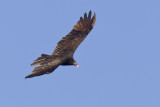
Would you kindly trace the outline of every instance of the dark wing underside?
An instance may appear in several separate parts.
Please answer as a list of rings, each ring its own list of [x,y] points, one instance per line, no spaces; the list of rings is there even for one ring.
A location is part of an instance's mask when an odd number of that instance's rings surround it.
[[[62,38],[63,39],[59,41],[56,47],[56,48],[52,54],[53,55],[61,55],[59,54],[64,55],[62,54],[69,55],[67,54],[72,55],[73,55],[75,51],[80,44],[85,38],[92,29],[95,23],[96,17],[95,13],[93,17],[91,17],[91,10],[88,15],[88,17],[86,13],[84,14],[84,18],[80,17],[80,19],[75,26],[74,26],[72,31],[66,36]]]
[[[38,63],[39,66],[35,68],[34,69],[31,74],[25,77],[26,78],[30,78],[35,76],[39,76],[44,74],[48,74],[52,72],[61,64],[61,59],[60,61],[59,57],[46,55],[45,54],[41,54],[43,55],[36,60],[37,62],[35,62],[31,65],[38,65],[35,63]],[[46,57],[48,58],[45,58]]]
[[[59,65],[49,66],[51,65],[42,65],[37,67],[31,72],[33,73],[29,75],[24,78],[31,78],[35,76],[39,76],[44,74],[48,74],[54,71]]]
[[[59,41],[56,48],[52,54],[50,57],[50,55],[42,54],[42,56],[35,60],[33,64],[30,65],[40,65],[34,69],[31,74],[25,77],[26,78],[30,78],[35,76],[39,76],[44,74],[48,74],[54,71],[62,62],[63,61],[59,59],[61,55],[61,58],[65,56],[63,55],[73,55],[75,51],[80,44],[85,38],[92,29],[95,23],[96,17],[95,13],[93,17],[91,17],[91,10],[88,15],[88,17],[86,13],[84,14],[84,18],[80,17],[80,19],[77,23],[73,28],[73,29],[67,36],[63,37],[61,41]]]

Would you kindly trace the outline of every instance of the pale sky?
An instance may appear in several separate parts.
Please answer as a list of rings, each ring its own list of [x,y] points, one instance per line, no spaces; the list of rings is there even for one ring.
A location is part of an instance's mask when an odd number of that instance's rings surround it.
[[[78,0],[14,0],[0,0],[0,47],[1,51],[0,60],[1,67],[0,84],[0,107],[160,107],[160,36],[160,0]],[[29,79],[24,79],[25,76],[31,73],[34,68],[29,65],[43,53],[46,54],[51,54],[56,46],[57,42],[71,31],[73,27],[79,19],[86,11],[87,13],[91,10],[96,13],[96,21],[95,26],[89,35],[79,47],[75,53],[74,57],[80,68],[73,66],[61,66],[54,71],[53,73]]]

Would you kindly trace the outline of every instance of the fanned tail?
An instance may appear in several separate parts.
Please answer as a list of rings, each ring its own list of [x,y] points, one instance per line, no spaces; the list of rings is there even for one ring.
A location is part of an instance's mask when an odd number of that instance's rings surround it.
[[[51,56],[46,54],[41,54],[41,57],[37,58],[31,65],[32,66],[37,65],[41,65],[44,61],[45,60],[49,58]]]

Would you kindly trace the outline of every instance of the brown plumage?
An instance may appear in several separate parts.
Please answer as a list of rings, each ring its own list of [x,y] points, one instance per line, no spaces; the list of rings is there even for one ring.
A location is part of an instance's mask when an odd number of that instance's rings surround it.
[[[86,13],[84,14],[84,18],[80,17],[80,19],[77,23],[73,28],[71,32],[60,40],[57,45],[54,51],[51,55],[42,54],[41,57],[40,57],[34,61],[31,65],[40,65],[34,69],[31,74],[25,77],[26,78],[30,78],[35,76],[39,76],[44,74],[48,74],[52,72],[60,65],[74,65],[78,67],[78,65],[74,59],[73,60],[73,55],[75,51],[80,44],[85,38],[92,29],[95,23],[96,17],[95,12],[93,17],[91,17],[91,10],[88,15],[88,17]]]

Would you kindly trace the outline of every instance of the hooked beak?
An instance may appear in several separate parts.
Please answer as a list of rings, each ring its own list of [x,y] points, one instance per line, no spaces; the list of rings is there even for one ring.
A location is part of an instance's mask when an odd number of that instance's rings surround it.
[[[78,68],[79,67],[77,63],[75,61],[74,65]]]

